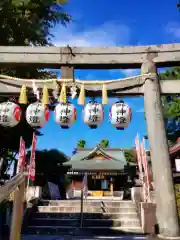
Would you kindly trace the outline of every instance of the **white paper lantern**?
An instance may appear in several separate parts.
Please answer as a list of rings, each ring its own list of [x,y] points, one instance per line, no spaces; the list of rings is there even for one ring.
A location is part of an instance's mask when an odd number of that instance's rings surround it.
[[[75,122],[76,118],[76,109],[74,105],[70,103],[59,103],[55,108],[55,119],[56,123],[58,123],[61,127],[62,128],[68,128]]]
[[[99,103],[92,101],[93,102],[89,102],[84,108],[83,114],[84,122],[91,128],[97,128],[97,126],[103,122],[104,118],[104,113],[103,106]]]
[[[111,110],[110,108],[109,118],[111,123],[116,129],[123,130],[128,127],[129,124],[132,118],[132,112],[130,107],[122,101],[121,101],[112,105]]]
[[[4,127],[14,127],[19,123],[21,119],[22,111],[20,107],[16,104],[12,102],[5,102],[0,104],[0,125]]]
[[[31,127],[41,127],[49,120],[50,112],[47,106],[42,104],[43,103],[35,102],[37,103],[33,103],[28,106],[26,112],[26,120]]]

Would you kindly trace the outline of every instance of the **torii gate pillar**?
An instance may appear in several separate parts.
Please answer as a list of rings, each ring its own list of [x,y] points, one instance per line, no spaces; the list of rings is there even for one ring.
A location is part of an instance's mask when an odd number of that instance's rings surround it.
[[[165,239],[171,239],[174,237],[176,238],[180,236],[180,230],[178,220],[177,210],[174,189],[170,160],[169,155],[168,145],[163,116],[161,98],[159,82],[157,71],[156,67],[154,62],[148,60],[143,63],[141,69],[141,73],[144,74],[151,73],[151,76],[145,77],[144,92],[144,98],[145,110],[147,125],[148,136],[150,144],[151,151],[152,167],[155,186],[155,190],[157,210],[157,221],[159,226],[160,236]]]

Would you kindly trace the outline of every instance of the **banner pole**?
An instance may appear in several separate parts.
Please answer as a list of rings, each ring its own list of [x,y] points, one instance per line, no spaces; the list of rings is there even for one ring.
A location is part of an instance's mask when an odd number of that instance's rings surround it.
[[[32,143],[31,153],[30,158],[28,171],[28,175],[27,188],[29,188],[30,180],[30,173],[32,165],[32,162],[33,160],[36,161],[32,158],[34,158],[34,153],[36,145],[35,146],[36,142],[35,136],[36,138],[35,132],[33,132]],[[34,142],[35,139],[35,144]]]

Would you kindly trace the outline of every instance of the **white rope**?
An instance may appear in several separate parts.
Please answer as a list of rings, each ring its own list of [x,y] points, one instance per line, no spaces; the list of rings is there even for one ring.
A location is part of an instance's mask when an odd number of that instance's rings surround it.
[[[4,75],[0,74],[0,78],[7,79],[8,80],[23,81],[30,82],[31,84],[34,80],[35,83],[45,83],[57,81],[59,79],[24,79],[10,76],[6,75]]]
[[[113,83],[122,81],[129,80],[136,78],[147,77],[153,75],[150,73],[148,74],[143,74],[135,76],[132,76],[124,78],[116,79],[112,80],[98,81],[94,80],[94,81],[92,80],[90,81],[86,80],[87,81],[80,80],[75,80],[76,83],[87,85],[90,84],[94,85],[92,84],[100,84],[100,85]]]
[[[25,79],[14,77],[9,76],[0,74],[0,78],[1,78],[9,80],[29,82],[33,84],[33,82],[36,83],[49,83],[57,81],[63,83],[74,83],[73,80],[74,79]],[[119,79],[109,80],[101,81],[85,80],[87,81],[81,80],[75,80],[75,83],[87,85],[88,84],[96,85],[99,84],[99,85],[108,84],[120,81],[129,80],[136,78],[147,77],[153,74],[150,73],[148,74],[143,74],[135,76],[128,77]]]

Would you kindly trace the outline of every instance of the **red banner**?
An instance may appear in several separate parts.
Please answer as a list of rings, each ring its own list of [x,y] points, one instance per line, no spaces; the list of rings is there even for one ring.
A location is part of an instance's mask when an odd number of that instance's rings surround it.
[[[16,173],[19,174],[19,173],[24,171],[24,168],[26,164],[26,150],[25,143],[22,137],[20,139],[19,155],[18,160],[17,169]]]
[[[34,132],[32,142],[31,156],[30,159],[29,172],[28,176],[29,180],[34,181],[35,179],[35,159],[36,143],[36,136]]]
[[[137,156],[138,163],[139,173],[139,179],[143,184],[143,180],[142,165],[141,150],[139,138],[138,134],[135,139],[136,152]]]
[[[147,196],[149,200],[150,197],[150,181],[149,176],[148,165],[146,152],[145,147],[145,141],[143,137],[143,140],[141,144],[141,149],[142,161],[144,170],[145,178],[145,184],[147,192]]]

